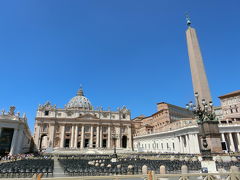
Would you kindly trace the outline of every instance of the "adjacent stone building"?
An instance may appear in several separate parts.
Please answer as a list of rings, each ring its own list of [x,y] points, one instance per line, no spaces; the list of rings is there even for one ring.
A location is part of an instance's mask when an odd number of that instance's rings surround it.
[[[81,88],[74,97],[68,102],[64,108],[58,108],[49,102],[43,105],[40,105],[37,110],[36,119],[34,129],[34,141],[38,150],[43,150],[48,148],[59,149],[80,149],[89,148],[102,149],[100,148],[112,149],[114,145],[114,136],[116,136],[116,148],[132,149],[132,127],[130,111],[124,106],[116,111],[106,110],[99,108],[94,109],[89,100],[84,95]]]
[[[155,133],[160,132],[164,126],[185,118],[190,118],[190,119],[194,118],[193,113],[190,111],[184,108],[174,105],[164,102],[159,102],[161,103],[157,103],[157,112],[148,117],[140,116],[134,119],[133,120],[134,123],[141,121],[141,123],[140,127],[135,130],[135,135],[140,135],[152,133],[154,132]]]
[[[15,107],[11,105],[9,112],[5,112],[4,109],[0,115],[0,155],[8,155],[6,154],[12,155],[29,152],[32,144],[32,138],[30,130],[27,123],[27,118],[25,114],[24,113],[22,117],[20,117],[20,113],[15,113]]]
[[[234,121],[236,122],[240,122],[240,90],[238,90],[221,96],[219,97],[221,102],[223,117],[222,123],[230,123]]]

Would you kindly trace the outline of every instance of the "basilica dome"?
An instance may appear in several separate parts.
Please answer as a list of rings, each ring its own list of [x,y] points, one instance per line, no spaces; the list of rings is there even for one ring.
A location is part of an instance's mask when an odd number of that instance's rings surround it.
[[[82,88],[80,88],[77,93],[77,96],[74,97],[67,103],[66,108],[73,109],[79,109],[92,110],[92,106],[89,100],[84,96]]]

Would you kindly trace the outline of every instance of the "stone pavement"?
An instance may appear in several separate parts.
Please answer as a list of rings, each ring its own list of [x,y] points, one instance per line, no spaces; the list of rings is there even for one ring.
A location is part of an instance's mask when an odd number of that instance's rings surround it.
[[[65,176],[64,171],[62,167],[61,167],[59,162],[57,158],[55,156],[54,161],[54,170],[53,177],[66,177],[66,174]]]

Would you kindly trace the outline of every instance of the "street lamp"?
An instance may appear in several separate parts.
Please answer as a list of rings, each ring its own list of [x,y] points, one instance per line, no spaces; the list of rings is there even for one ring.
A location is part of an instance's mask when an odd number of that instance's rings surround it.
[[[196,91],[195,95],[196,101],[196,106],[191,100],[187,105],[186,103],[186,107],[187,109],[192,111],[197,120],[197,122],[199,126],[199,136],[200,134],[202,144],[201,151],[202,156],[203,160],[212,160],[211,151],[212,150],[208,147],[208,143],[206,137],[207,135],[206,130],[204,124],[207,123],[213,122],[217,123],[216,115],[215,114],[213,110],[213,105],[212,101],[206,102],[205,98],[201,100],[201,104],[200,105],[199,99],[199,95]]]

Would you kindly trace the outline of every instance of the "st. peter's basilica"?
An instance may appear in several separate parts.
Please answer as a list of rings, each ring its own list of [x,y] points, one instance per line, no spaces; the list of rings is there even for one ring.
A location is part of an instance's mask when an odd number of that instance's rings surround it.
[[[116,141],[116,148],[131,149],[132,147],[132,138],[131,115],[129,110],[124,106],[116,111],[106,110],[99,108],[94,109],[89,100],[84,95],[82,88],[80,88],[75,96],[66,104],[64,108],[58,108],[49,102],[39,106],[37,110],[36,119],[34,129],[34,140],[37,150],[44,150],[49,148],[56,149],[75,149],[94,148],[99,149],[103,148],[108,149],[112,149]]]

